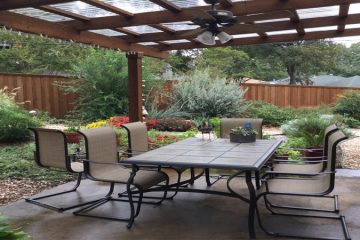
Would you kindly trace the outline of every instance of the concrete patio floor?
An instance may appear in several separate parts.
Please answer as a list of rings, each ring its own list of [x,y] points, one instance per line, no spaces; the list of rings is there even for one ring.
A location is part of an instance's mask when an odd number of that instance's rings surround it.
[[[14,226],[22,227],[24,231],[30,233],[34,240],[67,239],[81,240],[140,239],[152,239],[156,240],[169,239],[193,239],[197,240],[214,239],[230,239],[248,239],[247,224],[247,204],[239,200],[219,196],[189,193],[181,193],[172,201],[165,201],[161,206],[143,205],[142,210],[132,229],[128,230],[125,223],[77,216],[73,216],[71,211],[59,213],[28,203],[22,200],[0,208],[0,212],[6,215],[11,219]],[[279,228],[294,233],[298,232],[333,237],[343,237],[340,222],[335,220],[330,220],[307,218],[297,219],[278,216],[271,216],[264,208],[261,201],[260,209],[265,225],[272,228]],[[340,205],[341,213],[346,216],[346,220],[352,239],[360,239],[360,177],[341,177],[336,178],[336,188],[334,192],[340,196]],[[85,180],[77,193],[66,194],[52,203],[75,203],[80,199],[93,199],[103,196],[108,190],[107,185]],[[112,215],[127,214],[127,203],[111,203],[95,210],[98,213]],[[325,204],[316,200],[309,201],[300,199],[298,204],[308,203],[318,206],[331,206],[329,201]],[[279,239],[274,237],[270,237],[265,234],[257,227],[257,239]],[[67,183],[47,192],[69,189],[73,183]],[[220,181],[213,188],[218,190],[225,189],[225,181]],[[200,178],[194,185],[199,188],[204,188],[204,179]],[[239,186],[243,184],[243,179],[239,179]],[[283,197],[280,201],[287,201]],[[120,188],[115,192],[121,192]]]

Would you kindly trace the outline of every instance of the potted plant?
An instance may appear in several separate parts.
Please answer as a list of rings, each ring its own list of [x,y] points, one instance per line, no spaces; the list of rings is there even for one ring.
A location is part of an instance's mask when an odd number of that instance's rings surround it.
[[[256,137],[257,131],[250,126],[251,127],[247,127],[245,126],[243,127],[237,127],[233,129],[231,129],[230,136],[230,140],[231,142],[244,143],[254,142],[256,141]]]
[[[79,126],[69,126],[68,128],[64,130],[64,132],[67,138],[67,142],[70,143],[79,144],[81,140],[81,135],[77,132],[81,129],[80,128]]]

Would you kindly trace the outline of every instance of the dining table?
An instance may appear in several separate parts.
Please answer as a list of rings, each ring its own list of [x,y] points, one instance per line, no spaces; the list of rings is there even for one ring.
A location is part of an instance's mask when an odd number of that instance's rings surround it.
[[[261,139],[254,142],[246,143],[240,143],[232,142],[228,139],[217,138],[213,139],[208,139],[192,137],[134,156],[122,161],[123,163],[135,166],[180,167],[192,168],[232,170],[233,174],[227,179],[227,191],[221,191],[209,189],[187,188],[177,188],[177,191],[213,194],[237,198],[248,203],[248,231],[250,239],[256,239],[255,228],[255,219],[257,199],[257,190],[261,186],[253,183],[254,179],[265,165],[272,156],[281,143],[281,140],[267,140]],[[234,178],[244,177],[248,192],[245,197],[234,190],[230,183]]]

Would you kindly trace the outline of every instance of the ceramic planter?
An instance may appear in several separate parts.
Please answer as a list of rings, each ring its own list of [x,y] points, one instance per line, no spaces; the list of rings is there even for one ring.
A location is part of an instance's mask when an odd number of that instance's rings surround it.
[[[255,142],[256,140],[256,134],[247,135],[247,136],[242,135],[238,134],[230,133],[230,140],[231,142],[242,143],[246,143]]]

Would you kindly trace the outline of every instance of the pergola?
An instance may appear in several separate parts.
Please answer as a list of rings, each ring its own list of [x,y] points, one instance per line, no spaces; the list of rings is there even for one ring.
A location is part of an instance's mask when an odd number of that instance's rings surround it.
[[[93,44],[106,48],[115,49],[127,52],[129,75],[129,83],[130,121],[137,121],[142,119],[142,87],[141,60],[143,55],[158,58],[164,58],[168,57],[168,51],[173,50],[270,43],[320,39],[354,36],[360,35],[360,0],[220,0],[216,7],[222,9],[231,11],[236,17],[239,23],[229,27],[219,28],[234,37],[231,41],[222,44],[218,41],[214,46],[202,45],[191,32],[196,26],[187,24],[204,15],[211,7],[202,0],[84,0],[80,1],[58,0],[0,0],[0,25],[20,31],[37,34],[42,34],[50,37],[75,41],[80,43]]]

